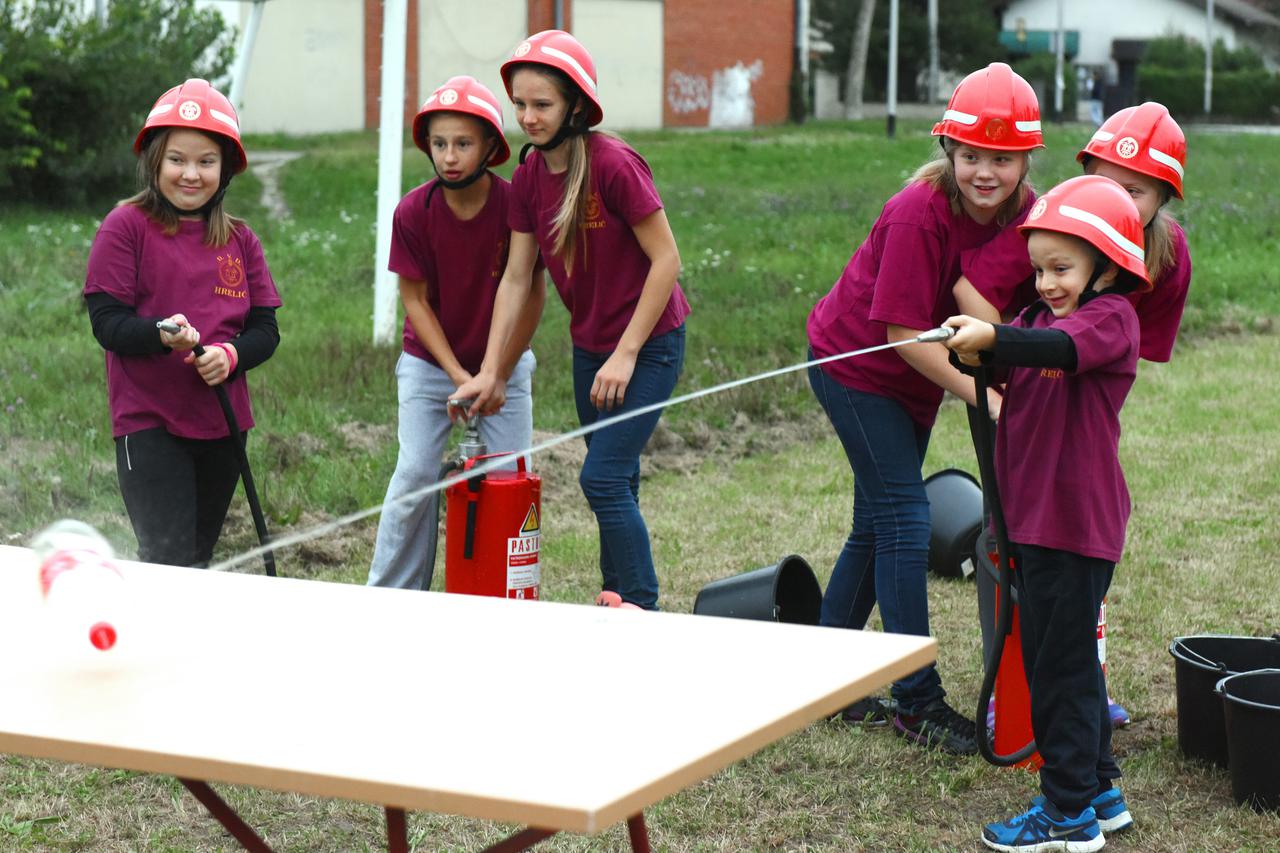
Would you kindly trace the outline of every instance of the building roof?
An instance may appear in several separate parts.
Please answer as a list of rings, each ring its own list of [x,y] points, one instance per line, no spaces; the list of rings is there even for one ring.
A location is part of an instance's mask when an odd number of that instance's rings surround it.
[[[1215,8],[1225,15],[1250,25],[1261,25],[1273,27],[1280,27],[1280,19],[1268,12],[1254,5],[1246,0],[1215,0]],[[1202,0],[1188,0],[1191,4],[1204,8]]]

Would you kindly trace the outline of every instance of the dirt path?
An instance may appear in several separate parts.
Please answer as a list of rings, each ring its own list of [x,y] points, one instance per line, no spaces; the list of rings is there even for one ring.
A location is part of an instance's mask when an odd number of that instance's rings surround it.
[[[291,212],[281,192],[278,173],[282,166],[302,156],[302,152],[288,151],[263,151],[254,153],[250,160],[250,170],[262,182],[262,193],[260,202],[274,219],[282,220],[291,218]]]

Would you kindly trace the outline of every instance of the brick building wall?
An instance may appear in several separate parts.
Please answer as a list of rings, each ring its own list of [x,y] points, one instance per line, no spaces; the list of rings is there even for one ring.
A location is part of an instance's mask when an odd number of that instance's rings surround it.
[[[528,33],[534,33],[555,28],[555,0],[528,0]],[[563,29],[572,33],[572,0],[562,0],[563,14]]]
[[[364,125],[367,130],[379,126],[383,16],[383,0],[364,0],[364,93]],[[407,25],[404,120],[406,128],[410,127],[420,105],[420,101],[427,93],[418,93],[418,7],[420,0],[408,0]]]
[[[715,0],[666,0],[664,7],[665,54],[664,65],[663,122],[665,126],[732,126],[743,123],[776,124],[787,120],[794,39],[794,0],[737,0],[732,5]]]

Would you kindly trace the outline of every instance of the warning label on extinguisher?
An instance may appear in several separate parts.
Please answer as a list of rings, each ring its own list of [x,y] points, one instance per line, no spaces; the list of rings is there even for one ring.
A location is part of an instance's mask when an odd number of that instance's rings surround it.
[[[519,599],[538,599],[540,583],[540,524],[536,505],[531,505],[529,511],[518,535],[507,539],[507,597]]]

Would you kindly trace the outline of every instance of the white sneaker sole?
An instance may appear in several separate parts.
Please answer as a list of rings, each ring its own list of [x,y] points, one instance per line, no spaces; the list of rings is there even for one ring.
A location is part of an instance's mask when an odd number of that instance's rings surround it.
[[[982,840],[987,847],[1006,853],[1056,853],[1061,850],[1067,853],[1094,853],[1105,846],[1105,836],[1100,833],[1097,838],[1087,841],[1070,841],[1064,840],[1048,841],[1033,845],[1005,845],[994,842],[983,836]]]
[[[1133,823],[1133,819],[1129,811],[1126,810],[1111,818],[1105,819],[1099,818],[1099,826],[1102,832],[1107,834],[1121,832],[1131,827]]]

